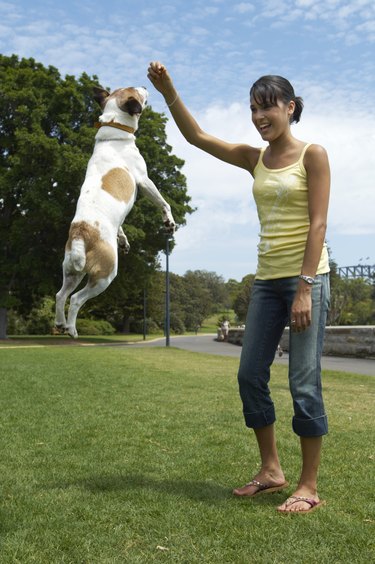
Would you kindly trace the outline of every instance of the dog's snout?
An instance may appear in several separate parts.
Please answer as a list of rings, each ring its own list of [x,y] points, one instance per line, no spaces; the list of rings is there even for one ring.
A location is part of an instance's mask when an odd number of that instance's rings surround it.
[[[124,111],[128,113],[132,116],[135,114],[141,114],[142,110],[142,106],[141,105],[137,99],[133,97],[130,97],[121,108]]]

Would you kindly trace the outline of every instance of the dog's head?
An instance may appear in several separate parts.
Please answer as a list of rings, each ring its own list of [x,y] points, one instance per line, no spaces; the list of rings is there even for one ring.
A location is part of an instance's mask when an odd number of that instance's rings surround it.
[[[110,111],[114,112],[117,108],[133,117],[134,116],[139,117],[147,103],[148,93],[145,87],[130,87],[117,89],[111,93],[100,87],[94,87],[94,98],[100,105],[103,111]]]

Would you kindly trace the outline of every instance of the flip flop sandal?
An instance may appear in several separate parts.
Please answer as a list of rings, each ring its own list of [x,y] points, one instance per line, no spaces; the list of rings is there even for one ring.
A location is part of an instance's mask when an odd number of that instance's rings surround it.
[[[317,501],[311,498],[304,497],[300,496],[290,496],[285,503],[285,509],[277,509],[278,512],[286,514],[297,514],[301,513],[303,514],[310,513],[313,511],[326,504],[326,500],[321,500]],[[309,509],[295,511],[291,511],[285,510],[290,506],[299,501],[303,501],[310,505]]]
[[[239,497],[254,497],[263,494],[270,493],[274,493],[283,490],[289,486],[289,482],[285,482],[281,485],[275,486],[264,484],[254,479],[243,487],[253,486],[252,485],[258,488],[256,492],[252,494],[246,494],[237,493],[238,489],[233,490],[233,494]]]

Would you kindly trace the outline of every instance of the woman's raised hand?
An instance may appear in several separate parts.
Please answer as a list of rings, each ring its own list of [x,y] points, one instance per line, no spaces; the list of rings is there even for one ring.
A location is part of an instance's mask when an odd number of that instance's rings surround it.
[[[150,63],[147,76],[155,88],[165,96],[173,96],[175,92],[173,84],[170,76],[165,66],[161,62],[155,61]]]

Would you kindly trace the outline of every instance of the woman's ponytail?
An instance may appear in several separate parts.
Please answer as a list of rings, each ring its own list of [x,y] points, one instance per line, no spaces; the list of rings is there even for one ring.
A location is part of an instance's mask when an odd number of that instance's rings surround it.
[[[295,109],[290,121],[292,124],[293,122],[298,123],[300,120],[304,105],[303,100],[301,97],[295,97],[294,101],[295,103]]]

